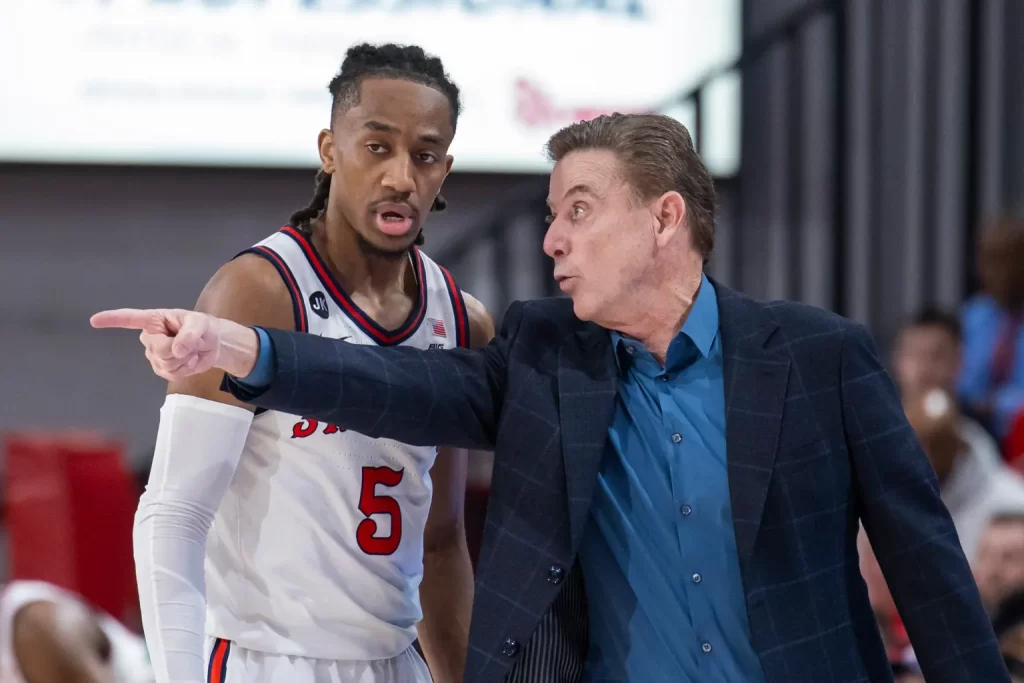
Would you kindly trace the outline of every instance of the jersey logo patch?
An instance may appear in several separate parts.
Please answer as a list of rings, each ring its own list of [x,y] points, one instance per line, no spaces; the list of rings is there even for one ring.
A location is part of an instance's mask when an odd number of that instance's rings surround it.
[[[317,291],[310,295],[309,302],[311,310],[323,319],[327,319],[329,316],[328,306],[326,297],[323,292]]]
[[[447,336],[446,328],[443,320],[429,317],[427,321],[431,328],[432,334],[437,337],[446,338]]]

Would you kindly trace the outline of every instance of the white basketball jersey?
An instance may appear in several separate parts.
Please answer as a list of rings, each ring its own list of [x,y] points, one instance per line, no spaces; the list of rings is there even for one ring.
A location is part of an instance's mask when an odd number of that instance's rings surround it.
[[[422,575],[424,529],[432,493],[429,471],[436,457],[436,448],[413,447],[386,439],[374,439],[302,416],[270,411],[256,414],[235,475],[215,517],[207,542],[207,634],[235,642],[243,648],[277,654],[339,660],[371,660],[395,657],[408,648],[416,637],[415,625],[421,618],[418,590]],[[468,345],[468,316],[460,293],[450,275],[415,248],[410,252],[420,292],[407,321],[397,330],[386,331],[360,310],[335,280],[307,237],[287,226],[246,252],[263,256],[275,266],[291,291],[297,330],[356,344],[405,345],[428,350]]]
[[[13,643],[13,627],[14,617],[22,607],[35,602],[50,602],[58,604],[85,604],[79,596],[49,583],[38,581],[15,581],[3,587],[0,597],[0,683],[26,683],[16,658]],[[144,640],[108,615],[97,613],[97,619],[111,646],[111,668],[116,683],[151,683],[155,680]]]

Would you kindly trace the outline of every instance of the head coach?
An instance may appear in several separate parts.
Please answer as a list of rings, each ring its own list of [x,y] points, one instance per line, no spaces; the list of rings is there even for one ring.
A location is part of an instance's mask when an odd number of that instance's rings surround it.
[[[254,328],[181,310],[109,311],[93,317],[94,326],[139,328],[156,374],[173,379],[217,366],[227,373],[225,389],[256,406],[315,418],[369,435],[416,445],[441,444],[496,451],[494,477],[478,568],[466,681],[827,683],[886,682],[893,679],[858,567],[857,534],[863,523],[929,683],[998,683],[1010,680],[949,515],[940,500],[937,480],[904,417],[901,404],[865,327],[822,310],[791,302],[759,302],[725,287],[702,273],[714,241],[714,187],[682,124],[660,115],[612,115],[568,126],[551,137],[550,225],[544,244],[565,297],[512,303],[495,340],[482,350],[426,351],[358,345],[295,333]]]

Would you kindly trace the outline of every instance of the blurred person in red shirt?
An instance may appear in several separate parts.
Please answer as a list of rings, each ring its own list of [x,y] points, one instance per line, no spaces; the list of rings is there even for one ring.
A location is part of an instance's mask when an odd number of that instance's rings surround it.
[[[1015,470],[1024,475],[1024,409],[1018,415],[1004,442],[1004,452],[1009,465]]]
[[[1014,421],[1024,408],[1024,221],[1000,220],[986,227],[981,234],[978,247],[978,272],[983,291],[965,303],[962,313],[963,337],[963,363],[959,380],[959,396],[969,411],[985,423],[999,439],[1006,438]]]

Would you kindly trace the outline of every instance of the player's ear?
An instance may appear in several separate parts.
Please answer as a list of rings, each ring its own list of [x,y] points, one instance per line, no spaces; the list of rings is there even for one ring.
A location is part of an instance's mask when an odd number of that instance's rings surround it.
[[[333,174],[335,167],[333,140],[333,132],[329,129],[322,129],[318,136],[318,149],[322,170],[328,174]]]

